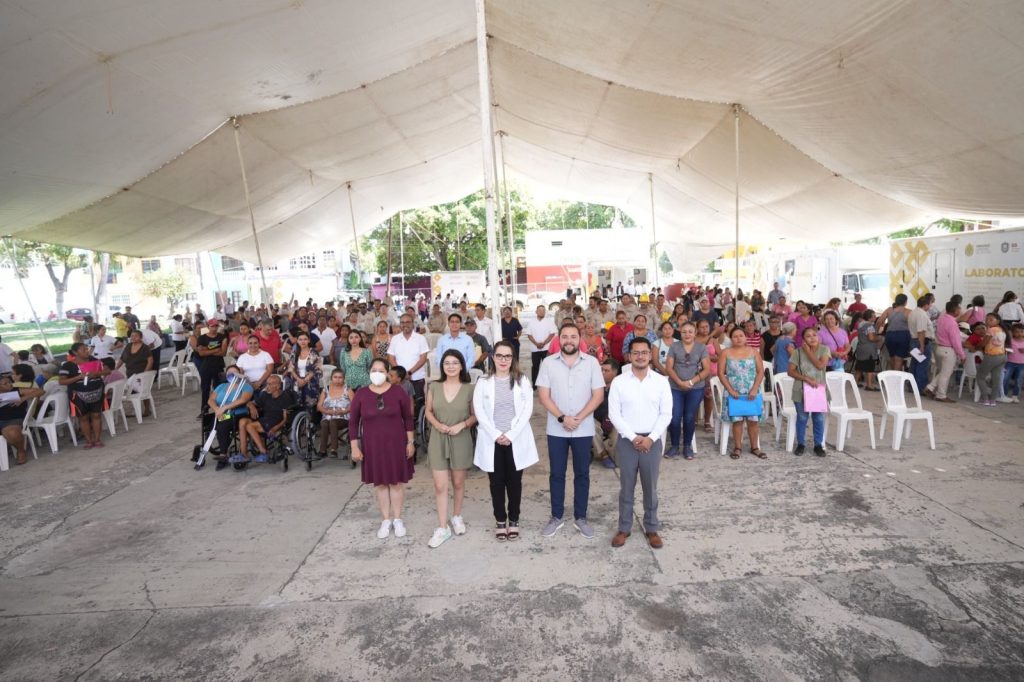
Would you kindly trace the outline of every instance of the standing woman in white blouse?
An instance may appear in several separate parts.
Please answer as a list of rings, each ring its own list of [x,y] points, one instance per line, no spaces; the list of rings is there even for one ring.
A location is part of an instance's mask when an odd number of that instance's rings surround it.
[[[528,378],[521,373],[513,344],[508,340],[500,340],[494,344],[492,370],[477,382],[473,398],[474,413],[478,421],[478,435],[475,448],[474,464],[488,473],[494,514],[496,521],[496,540],[518,540],[523,470],[537,462],[539,458],[530,423],[533,407],[533,392]]]

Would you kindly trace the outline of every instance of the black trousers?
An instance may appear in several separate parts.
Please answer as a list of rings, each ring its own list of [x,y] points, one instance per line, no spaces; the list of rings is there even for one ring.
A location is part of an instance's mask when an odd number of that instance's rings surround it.
[[[520,517],[520,509],[522,493],[522,483],[523,471],[516,469],[512,447],[499,444],[495,444],[494,461],[494,471],[488,473],[494,514],[496,521],[503,523],[507,521],[517,524]],[[506,510],[506,496],[508,505]]]
[[[531,373],[532,385],[535,390],[537,378],[540,370],[540,365],[547,356],[547,350],[543,350],[541,351],[533,351],[531,354],[531,362],[532,366]]]
[[[187,345],[187,341],[183,340],[181,341],[173,341],[174,347],[176,352],[184,349]]]
[[[233,435],[237,429],[238,418],[233,416],[225,420],[217,420],[215,424],[216,438],[221,456],[228,456]]]
[[[208,410],[208,401],[213,383],[217,380],[224,368],[222,362],[210,362],[208,357],[198,368],[201,382],[201,410]]]

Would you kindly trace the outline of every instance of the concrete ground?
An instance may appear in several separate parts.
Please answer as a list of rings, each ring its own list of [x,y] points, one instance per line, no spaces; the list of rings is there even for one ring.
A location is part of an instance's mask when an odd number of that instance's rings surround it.
[[[794,458],[765,438],[770,459],[719,457],[703,433],[696,461],[661,461],[660,506],[665,548],[652,551],[637,532],[621,550],[608,546],[617,518],[618,473],[594,465],[589,515],[598,537],[587,542],[568,525],[551,539],[538,534],[549,513],[546,457],[526,475],[521,541],[499,544],[494,540],[486,475],[470,474],[466,512],[470,532],[432,551],[425,545],[436,523],[429,472],[421,465],[409,489],[405,539],[376,540],[377,516],[372,494],[346,462],[321,462],[311,471],[254,466],[245,471],[193,471],[188,455],[198,440],[197,396],[158,391],[159,420],[131,426],[101,450],[62,449],[0,476],[0,678],[7,680],[245,680],[428,679],[1007,680],[1024,680],[1024,472],[1022,404],[992,408],[934,403],[938,448],[932,452],[920,427],[901,452],[869,448],[862,424],[842,453]],[[868,407],[880,411],[879,394],[865,394]],[[544,434],[538,409],[534,433]]]

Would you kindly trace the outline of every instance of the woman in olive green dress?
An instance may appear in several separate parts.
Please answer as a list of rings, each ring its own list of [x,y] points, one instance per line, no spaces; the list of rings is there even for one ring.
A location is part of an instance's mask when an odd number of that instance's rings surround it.
[[[428,445],[428,460],[433,476],[439,524],[428,544],[432,549],[438,547],[454,535],[462,535],[467,531],[462,515],[466,471],[473,465],[474,449],[470,428],[477,422],[472,410],[473,387],[461,351],[449,349],[441,357],[442,380],[431,383],[426,396],[425,415],[432,428]],[[453,513],[449,530],[447,517],[449,480],[454,493]]]

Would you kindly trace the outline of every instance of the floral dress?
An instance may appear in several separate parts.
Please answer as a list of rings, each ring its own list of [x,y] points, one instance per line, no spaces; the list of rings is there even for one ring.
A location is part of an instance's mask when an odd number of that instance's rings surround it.
[[[288,368],[288,386],[295,393],[298,404],[304,407],[314,407],[318,401],[322,379],[322,359],[315,351],[310,350],[305,360],[304,371],[300,371],[298,351],[289,359]],[[292,372],[305,378],[312,374],[312,379],[300,388],[292,376]]]
[[[747,395],[754,384],[757,373],[756,357],[738,359],[726,358],[726,376],[734,389],[742,396]],[[725,392],[723,386],[723,394],[722,417],[723,422],[732,423],[744,421],[760,421],[764,419],[764,409],[760,417],[754,416],[743,416],[731,417],[728,413],[728,392]],[[764,400],[759,389],[757,399]]]

